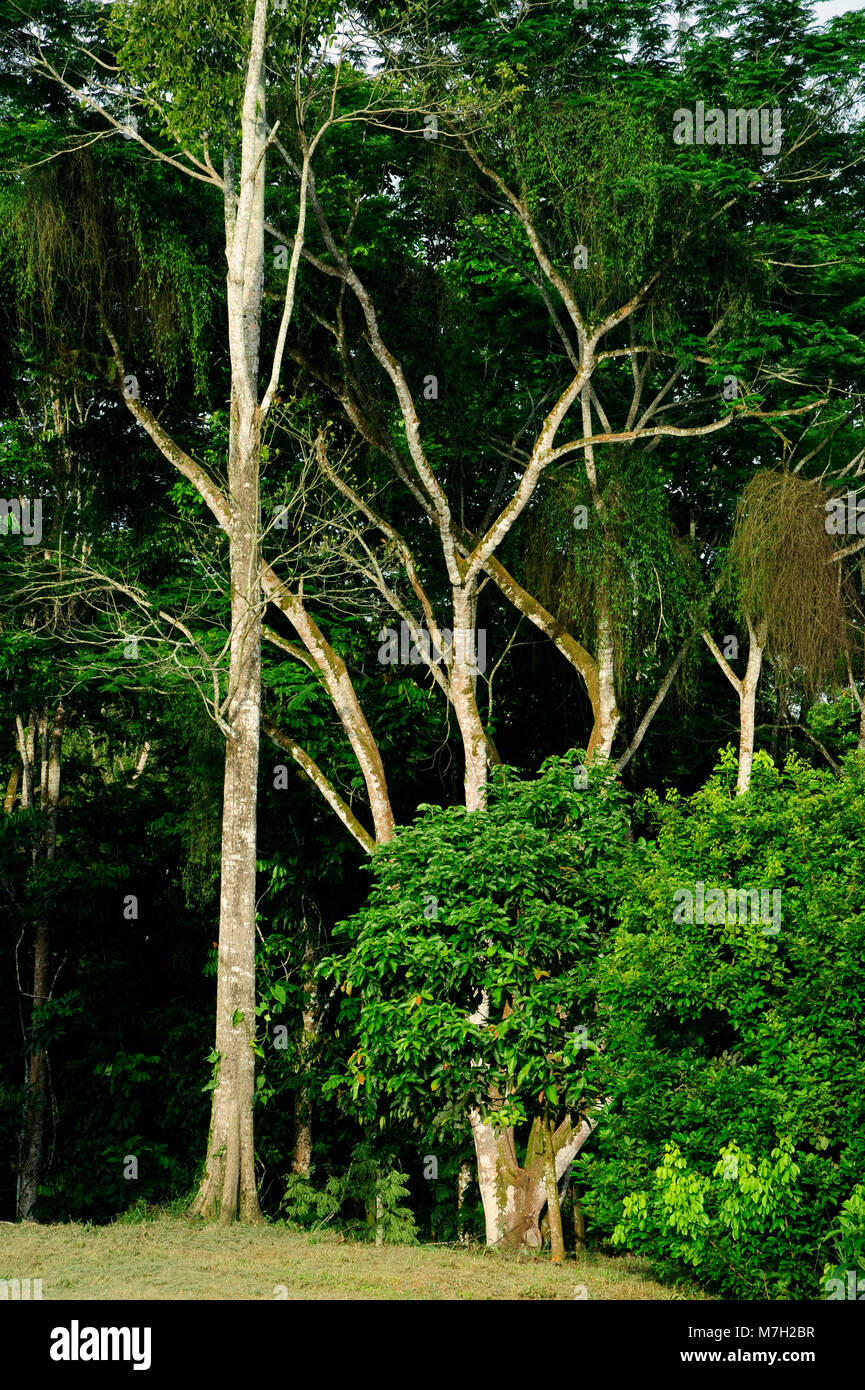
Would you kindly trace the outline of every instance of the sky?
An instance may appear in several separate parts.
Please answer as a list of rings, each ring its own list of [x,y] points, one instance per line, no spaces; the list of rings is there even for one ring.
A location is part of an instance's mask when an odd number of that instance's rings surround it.
[[[847,12],[865,8],[865,0],[821,0],[815,7],[817,21],[822,22],[833,16]]]

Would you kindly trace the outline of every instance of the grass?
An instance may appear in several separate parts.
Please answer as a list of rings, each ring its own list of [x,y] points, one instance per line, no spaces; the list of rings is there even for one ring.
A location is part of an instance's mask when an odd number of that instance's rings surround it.
[[[696,1295],[666,1288],[653,1280],[641,1260],[586,1254],[555,1269],[545,1255],[507,1256],[479,1248],[395,1245],[379,1248],[344,1240],[335,1231],[312,1234],[276,1226],[220,1228],[197,1220],[159,1213],[133,1224],[120,1222],[104,1227],[77,1224],[0,1226],[0,1278],[42,1278],[42,1300],[252,1300],[281,1298],[316,1300],[571,1300],[579,1296],[597,1300],[667,1300]]]

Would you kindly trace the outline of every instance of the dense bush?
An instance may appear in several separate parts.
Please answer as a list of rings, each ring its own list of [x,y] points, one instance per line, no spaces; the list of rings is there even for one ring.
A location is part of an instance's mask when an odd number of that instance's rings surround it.
[[[689,800],[646,798],[657,832],[651,842],[639,841],[622,872],[620,920],[599,968],[598,1006],[604,1029],[605,1047],[590,1059],[592,1082],[610,1098],[605,1121],[579,1166],[587,1214],[597,1233],[640,1249],[666,1274],[687,1273],[729,1298],[821,1297],[821,1274],[832,1253],[837,1217],[865,1173],[865,880],[861,868],[865,837],[865,762],[852,754],[840,778],[790,758],[782,771],[758,754],[750,794],[735,798],[735,758],[729,751],[706,786]],[[726,897],[728,889],[780,891],[780,921],[753,920]],[[695,894],[703,884],[706,920],[681,908],[683,889]],[[725,913],[710,911],[711,888],[724,889]]]
[[[585,1090],[585,1060],[592,1048],[593,989],[598,950],[612,923],[613,868],[625,855],[628,827],[622,790],[608,768],[575,768],[567,759],[551,758],[536,779],[523,781],[507,768],[496,769],[484,811],[425,807],[413,826],[402,829],[372,857],[373,886],[365,908],[336,929],[344,950],[322,964],[322,973],[339,981],[342,994],[339,1025],[342,1038],[351,1040],[325,1088],[339,1095],[345,1107],[370,1123],[406,1120],[420,1127],[427,1143],[448,1134],[467,1134],[467,1110],[474,1103],[489,1111],[491,1093],[499,1093],[498,1120],[520,1127],[547,1106],[556,1113],[582,1110],[595,1099]]]

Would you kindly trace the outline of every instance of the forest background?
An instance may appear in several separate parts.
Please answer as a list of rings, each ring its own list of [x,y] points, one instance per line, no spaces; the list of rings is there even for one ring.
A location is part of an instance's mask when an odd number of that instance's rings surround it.
[[[0,1205],[19,1220],[108,1220],[135,1205],[188,1202],[203,1219],[337,1224],[372,1241],[477,1239],[505,1249],[628,1249],[727,1298],[845,1296],[865,1280],[863,1121],[865,702],[863,407],[863,12],[816,20],[810,4],[495,3],[419,0],[341,7],[325,1],[50,3],[36,17],[3,0],[0,477],[0,673],[4,809],[0,822]]]

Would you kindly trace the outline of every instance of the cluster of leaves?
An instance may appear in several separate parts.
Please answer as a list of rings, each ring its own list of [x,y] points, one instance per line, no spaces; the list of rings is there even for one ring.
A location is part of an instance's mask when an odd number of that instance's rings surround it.
[[[597,1145],[580,1163],[588,1213],[608,1235],[622,1223],[622,1196],[645,1188],[667,1145],[677,1145],[686,1163],[693,1192],[703,1193],[721,1143],[761,1156],[788,1142],[797,1153],[796,1213],[784,1207],[784,1238],[758,1241],[760,1222],[742,1225],[737,1248],[742,1254],[745,1228],[753,1235],[768,1285],[794,1296],[815,1296],[830,1226],[864,1170],[865,889],[859,870],[865,820],[865,771],[860,754],[848,756],[842,778],[810,767],[792,755],[779,770],[766,755],[757,755],[751,793],[735,797],[735,757],[729,749],[709,783],[693,797],[646,798],[657,828],[653,843],[640,841],[624,869],[618,925],[599,969],[598,1004],[606,1046],[590,1059],[591,1083],[611,1099]],[[780,890],[782,915],[777,933],[752,920],[678,921],[674,907],[678,890],[709,887]],[[640,1248],[670,1270],[672,1226],[659,1220],[640,1231]],[[720,1207],[706,1198],[703,1232],[719,1245],[731,1237]],[[701,1251],[702,1275],[709,1287],[730,1290],[730,1278]],[[756,1267],[744,1258],[738,1296],[758,1297]]]
[[[667,1145],[651,1191],[633,1193],[624,1199],[622,1220],[613,1233],[613,1244],[652,1254],[659,1271],[672,1276],[688,1265],[702,1284],[732,1298],[752,1297],[789,1298],[791,1287],[798,1283],[799,1241],[806,1235],[808,1222],[797,1183],[801,1168],[794,1160],[791,1140],[782,1137],[769,1156],[756,1162],[734,1142],[725,1145],[710,1178],[691,1168],[677,1144]]]
[[[595,956],[611,921],[609,873],[625,850],[627,827],[623,794],[608,768],[575,769],[573,759],[548,759],[536,780],[520,781],[507,769],[496,770],[486,809],[469,814],[462,808],[424,808],[413,827],[399,830],[391,843],[377,849],[372,861],[373,887],[366,907],[335,930],[347,947],[321,964],[322,975],[338,979],[343,993],[338,1026],[356,1045],[326,1085],[365,1119],[410,1118],[431,1132],[464,1128],[467,1108],[476,1104],[496,1123],[520,1124],[545,1110],[580,1111],[594,1099],[585,1089],[584,1062],[591,1047]]]
[[[415,1243],[417,1227],[411,1209],[407,1204],[409,1193],[406,1174],[387,1164],[369,1140],[356,1145],[344,1173],[331,1175],[320,1189],[314,1186],[314,1169],[305,1174],[292,1174],[288,1177],[281,1207],[288,1223],[306,1228],[317,1227],[340,1218],[340,1225],[357,1239],[392,1244]]]
[[[605,460],[602,515],[596,515],[587,480],[578,469],[568,470],[569,475],[549,480],[532,511],[525,542],[524,582],[573,634],[590,633],[596,629],[598,597],[603,592],[614,622],[617,691],[623,700],[636,694],[638,704],[644,690],[658,687],[668,653],[692,632],[702,587],[694,546],[678,537],[672,523],[665,479],[654,455],[622,452]],[[586,527],[577,526],[586,517]]]

